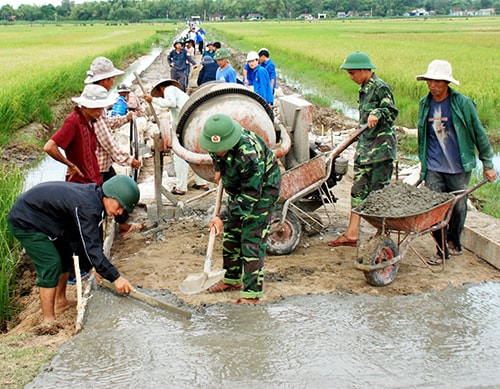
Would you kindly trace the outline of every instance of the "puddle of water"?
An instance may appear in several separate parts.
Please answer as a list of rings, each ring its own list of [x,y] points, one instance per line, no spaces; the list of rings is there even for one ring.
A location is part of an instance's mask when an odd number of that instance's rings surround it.
[[[162,47],[153,47],[151,52],[146,55],[142,56],[132,63],[128,67],[125,71],[124,75],[121,76],[120,81],[115,81],[114,85],[111,91],[114,92],[119,83],[124,83],[130,86],[135,80],[134,72],[137,72],[139,75],[151,65],[156,58],[160,55],[162,51]]]
[[[84,329],[72,340],[63,346],[50,365],[27,388],[67,387],[78,388],[97,387],[157,388],[162,387],[189,388],[241,387],[340,388],[380,387],[389,388],[414,387],[443,388],[497,387],[500,383],[498,368],[500,361],[500,284],[491,283],[426,294],[390,298],[370,296],[334,295],[302,296],[256,307],[221,305],[207,307],[205,312],[195,314],[190,322],[98,289],[91,300]]]
[[[37,166],[27,171],[24,184],[24,191],[25,191],[40,183],[44,182],[53,181],[65,181],[66,166],[47,155]]]
[[[335,100],[331,104],[331,108],[340,112],[345,116],[351,119],[358,121],[359,119],[359,110],[350,106],[344,102]],[[286,84],[300,91],[304,95],[314,95],[319,96],[322,94],[317,90],[313,88],[305,87],[297,80],[291,79],[291,78],[280,73],[279,77],[286,80]]]

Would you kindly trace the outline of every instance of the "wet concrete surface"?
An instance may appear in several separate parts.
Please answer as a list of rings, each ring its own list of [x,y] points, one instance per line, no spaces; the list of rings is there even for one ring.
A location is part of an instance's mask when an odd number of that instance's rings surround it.
[[[284,388],[418,388],[494,388],[500,385],[498,366],[500,362],[500,284],[488,283],[424,294],[389,298],[383,297],[346,295],[325,295],[299,296],[260,306],[215,305],[195,310],[190,321],[104,290],[94,291],[83,330],[61,348],[50,364],[27,388],[51,388],[60,387],[83,388],[224,388],[247,387]]]

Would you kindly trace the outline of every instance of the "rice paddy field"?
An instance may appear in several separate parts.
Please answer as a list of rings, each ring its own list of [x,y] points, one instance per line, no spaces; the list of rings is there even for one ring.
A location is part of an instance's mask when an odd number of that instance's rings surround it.
[[[500,95],[498,91],[500,78],[500,17],[485,18],[458,18],[428,19],[418,18],[379,20],[366,19],[360,20],[331,20],[311,22],[287,21],[282,22],[262,21],[247,23],[228,23],[206,24],[207,31],[218,34],[229,46],[243,51],[258,50],[263,47],[268,48],[277,67],[286,69],[286,77],[297,80],[308,89],[317,90],[316,102],[326,104],[335,99],[348,102],[356,108],[357,87],[339,67],[348,54],[357,50],[367,53],[377,67],[376,73],[392,86],[400,113],[398,124],[412,128],[416,127],[418,100],[427,93],[426,83],[414,80],[416,75],[425,73],[428,63],[434,59],[448,60],[453,66],[453,76],[461,82],[456,89],[473,99],[476,103],[480,117],[489,133],[500,135]]]
[[[0,146],[8,141],[16,129],[35,120],[44,123],[50,123],[53,119],[50,107],[59,99],[80,93],[83,88],[83,81],[92,59],[100,55],[108,56],[118,68],[129,58],[150,51],[152,44],[159,44],[161,39],[173,37],[177,26],[173,24],[117,25],[94,24],[90,25],[76,25],[35,24],[31,25],[0,25],[0,83],[1,87],[0,92]]]

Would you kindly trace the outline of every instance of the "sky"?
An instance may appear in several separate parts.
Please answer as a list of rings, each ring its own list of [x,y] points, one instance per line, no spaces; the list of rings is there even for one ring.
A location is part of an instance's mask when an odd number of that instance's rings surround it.
[[[4,5],[11,5],[13,8],[17,9],[19,5],[24,4],[31,5],[35,5],[39,6],[47,4],[51,4],[55,6],[60,6],[61,4],[61,0],[0,0],[0,7]],[[80,4],[89,1],[97,1],[95,0],[72,0],[76,4]]]

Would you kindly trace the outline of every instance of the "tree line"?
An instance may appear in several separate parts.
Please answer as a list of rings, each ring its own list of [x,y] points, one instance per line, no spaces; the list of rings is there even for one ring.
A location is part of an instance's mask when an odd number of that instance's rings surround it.
[[[237,0],[145,0],[141,1],[133,0],[113,0],[89,2],[78,4],[70,0],[61,0],[61,5],[55,6],[50,4],[39,6],[24,4],[19,5],[16,9],[11,5],[5,5],[0,8],[0,19],[12,22],[17,20],[22,21],[52,20],[59,21],[69,20],[76,21],[88,21],[92,20],[137,22],[147,20],[183,20],[192,15],[198,15],[203,20],[213,20],[222,17],[226,19],[244,19],[251,13],[257,13],[268,19],[294,19],[303,14],[310,14],[316,17],[319,14],[326,14],[328,18],[335,18],[339,12],[349,13],[354,12],[361,16],[386,17],[394,17],[407,15],[418,9],[424,9],[438,15],[448,15],[455,9],[465,10],[491,8],[500,9],[500,0]]]

